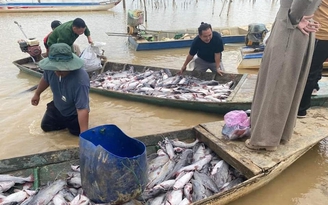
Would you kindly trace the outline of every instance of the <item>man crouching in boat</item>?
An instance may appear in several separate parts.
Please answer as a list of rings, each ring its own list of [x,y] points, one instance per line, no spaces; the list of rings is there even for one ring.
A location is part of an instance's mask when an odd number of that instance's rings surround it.
[[[198,29],[199,34],[193,41],[189,53],[181,69],[178,74],[182,74],[186,69],[188,64],[194,57],[197,53],[197,57],[194,61],[195,65],[194,66],[194,70],[198,71],[202,71],[206,72],[207,69],[209,69],[213,72],[217,72],[218,74],[222,75],[223,67],[221,61],[221,54],[224,50],[223,43],[221,36],[218,32],[212,30],[211,24],[203,23],[203,21]]]
[[[83,34],[87,37],[88,41],[88,43],[92,44],[93,42],[91,36],[90,31],[82,18],[77,18],[72,21],[69,21],[62,24],[55,28],[51,34],[49,36],[47,41],[47,45],[49,48],[52,44],[59,43],[65,43],[72,47],[72,52],[73,52],[78,55],[81,53],[79,53],[79,49],[74,48],[73,44],[78,37]]]
[[[41,93],[50,86],[53,94],[53,101],[47,104],[47,109],[43,117],[41,124],[42,130],[46,132],[50,131],[61,130],[67,128],[71,134],[78,136],[80,133],[88,129],[89,113],[89,94],[90,84],[89,77],[86,71],[82,68],[84,64],[83,60],[71,52],[71,47],[64,43],[58,43],[52,45],[49,50],[49,56],[38,63],[40,67],[45,71],[40,81],[36,91],[31,100],[31,104],[35,106],[39,104]]]

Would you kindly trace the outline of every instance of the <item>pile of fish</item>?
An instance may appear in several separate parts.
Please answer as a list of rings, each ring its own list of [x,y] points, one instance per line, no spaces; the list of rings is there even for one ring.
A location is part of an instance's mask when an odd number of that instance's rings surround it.
[[[49,204],[58,205],[86,205],[93,204],[87,197],[83,195],[83,191],[81,187],[81,178],[79,170],[79,166],[72,166],[72,171],[67,173],[67,180],[59,179],[42,188],[38,190],[31,190],[32,184],[34,180],[33,175],[26,177],[18,177],[10,175],[0,175],[0,205],[7,205],[11,204],[28,205],[28,204],[35,205],[45,205]],[[15,187],[23,187],[20,189]]]
[[[201,200],[215,194],[229,189],[245,180],[245,177],[238,172],[221,159],[203,143],[196,140],[190,143],[186,143],[178,140],[171,140],[166,138],[158,143],[159,147],[157,152],[147,156],[148,168],[148,181],[143,192],[139,197],[128,202],[122,205],[134,205],[138,204],[157,205],[163,204],[168,205],[184,205]],[[32,190],[33,175],[26,177],[18,177],[10,175],[0,175],[0,205],[11,205],[15,204],[24,205],[92,205],[96,205],[91,200],[84,195],[81,183],[81,178],[79,166],[70,165],[72,170],[66,173],[67,177],[64,179],[57,179],[51,182],[37,190]]]
[[[149,181],[144,191],[141,196],[141,199],[150,205],[164,204],[173,205],[184,205],[201,200],[217,193],[225,191],[244,181],[245,177],[239,172],[230,166],[223,160],[221,159],[203,143],[199,142],[197,139],[191,143],[187,143],[177,140],[170,140],[166,138],[161,142],[159,142],[160,149],[154,154],[148,155],[148,171]]]
[[[175,75],[174,77],[168,69],[163,69],[159,71],[147,70],[143,73],[135,72],[132,65],[129,70],[117,72],[113,71],[108,71],[91,77],[91,87],[106,89],[115,91],[145,95],[161,98],[176,99],[192,101],[215,102],[225,102],[227,97],[229,96],[232,91],[233,81],[223,84],[219,84],[219,82],[214,80],[206,81],[190,76]]]

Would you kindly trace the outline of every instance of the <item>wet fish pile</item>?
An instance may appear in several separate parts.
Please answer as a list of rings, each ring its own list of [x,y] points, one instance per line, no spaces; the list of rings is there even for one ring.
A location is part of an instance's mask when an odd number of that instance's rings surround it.
[[[47,204],[56,205],[86,205],[93,204],[87,197],[83,195],[83,191],[81,187],[81,178],[79,170],[79,166],[72,166],[72,171],[67,173],[67,180],[59,179],[44,187],[39,190],[31,190],[32,184],[34,180],[32,175],[26,178],[22,177],[17,177],[9,175],[0,175],[0,205],[18,204],[21,205],[49,205]],[[19,184],[23,184],[22,189],[15,189],[15,185]]]
[[[91,77],[91,87],[106,89],[115,91],[145,95],[161,98],[176,99],[192,101],[217,102],[225,102],[232,91],[233,81],[223,84],[219,84],[219,82],[214,80],[206,81],[190,76],[175,75],[174,77],[168,69],[163,69],[159,71],[147,70],[143,73],[135,72],[132,65],[129,70],[119,72],[107,71],[96,76]]]
[[[148,182],[143,193],[137,198],[122,205],[134,205],[138,204],[157,205],[184,205],[201,200],[217,193],[225,191],[246,180],[244,176],[221,159],[203,143],[196,139],[193,143],[187,143],[177,140],[170,140],[166,138],[158,143],[160,149],[156,152],[147,156],[148,168]],[[58,179],[37,190],[31,190],[34,179],[32,175],[27,177],[17,177],[9,175],[0,175],[0,205],[18,204],[23,205],[33,204],[44,205],[97,205],[84,195],[81,183],[80,167],[71,165],[72,170],[66,173],[66,179]],[[20,190],[16,187],[22,187]]]
[[[199,142],[197,139],[191,143],[186,143],[176,140],[170,140],[166,138],[159,143],[160,148],[157,153],[148,156],[148,170],[149,182],[141,196],[142,200],[148,202],[145,204],[154,205],[162,204],[169,205],[183,205],[198,201],[217,193],[225,191],[244,181],[245,177],[239,172],[230,166],[223,160],[221,159],[203,143]]]

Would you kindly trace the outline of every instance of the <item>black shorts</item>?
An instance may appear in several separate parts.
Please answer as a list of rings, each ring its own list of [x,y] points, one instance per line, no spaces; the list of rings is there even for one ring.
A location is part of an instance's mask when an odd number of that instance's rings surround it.
[[[80,132],[80,127],[78,121],[78,116],[76,115],[71,116],[67,117],[63,116],[55,106],[53,101],[51,101],[51,102],[47,104],[47,109],[44,115],[42,120],[41,125],[42,130],[46,132],[51,131],[61,130],[67,128],[71,134],[78,136],[79,136]]]

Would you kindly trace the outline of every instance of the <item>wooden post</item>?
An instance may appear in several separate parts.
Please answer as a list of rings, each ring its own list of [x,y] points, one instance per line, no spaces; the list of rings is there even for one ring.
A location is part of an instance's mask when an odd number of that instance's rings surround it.
[[[146,0],[143,1],[144,6],[145,16],[145,22],[147,22],[147,13],[146,4]]]
[[[227,17],[229,14],[230,8],[232,1],[233,0],[229,0],[228,8],[227,13]]]
[[[224,0],[221,11],[220,12],[219,16],[221,16],[223,10],[225,6],[227,0]]]
[[[126,9],[126,5],[125,0],[123,0],[122,4],[123,2],[123,9],[125,10]]]

